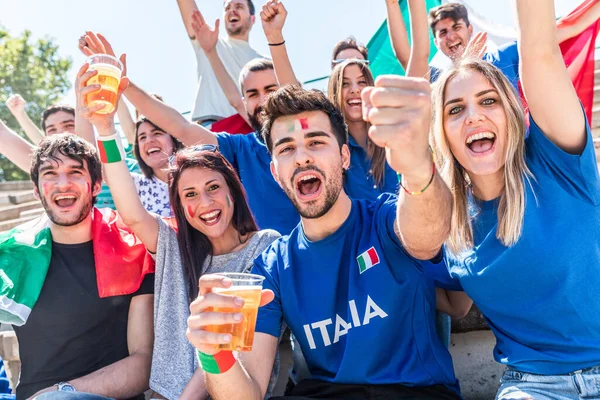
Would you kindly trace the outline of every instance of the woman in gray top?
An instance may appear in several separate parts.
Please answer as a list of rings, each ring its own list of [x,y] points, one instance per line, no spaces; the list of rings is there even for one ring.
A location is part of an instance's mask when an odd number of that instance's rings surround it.
[[[182,149],[170,161],[170,199],[176,220],[169,223],[147,211],[140,202],[130,175],[114,168],[106,168],[105,172],[117,209],[125,222],[155,256],[156,262],[154,310],[154,344],[150,383],[151,389],[167,399],[188,398],[203,398],[207,396],[202,372],[198,367],[195,351],[185,336],[190,302],[198,296],[198,280],[203,273],[230,272],[245,272],[251,269],[254,259],[280,234],[271,230],[259,231],[247,203],[243,187],[234,169],[213,144]]]

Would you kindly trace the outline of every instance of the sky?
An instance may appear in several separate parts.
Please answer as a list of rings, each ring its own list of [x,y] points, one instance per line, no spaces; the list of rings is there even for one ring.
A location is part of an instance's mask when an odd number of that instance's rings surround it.
[[[0,0],[0,24],[13,35],[30,29],[34,37],[51,37],[59,46],[59,54],[72,58],[73,66],[69,75],[73,83],[76,72],[86,58],[77,48],[78,38],[88,30],[99,32],[109,39],[117,53],[128,53],[128,77],[148,92],[161,94],[167,102],[181,112],[190,111],[194,99],[196,84],[196,60],[175,0]],[[340,40],[351,35],[366,44],[386,17],[385,0],[283,0],[288,12],[284,35],[292,64],[299,79],[304,81],[329,74],[332,47]],[[513,20],[510,0],[470,0],[473,9],[484,16],[491,16],[498,25],[511,25]],[[257,19],[250,36],[250,44],[262,54],[269,55],[258,12],[264,0],[255,0]],[[211,25],[222,15],[222,0],[196,0],[199,8]],[[557,15],[561,16],[573,9],[582,0],[555,0]],[[73,105],[75,98],[72,89],[64,99]],[[225,35],[224,27],[221,23],[221,34]]]

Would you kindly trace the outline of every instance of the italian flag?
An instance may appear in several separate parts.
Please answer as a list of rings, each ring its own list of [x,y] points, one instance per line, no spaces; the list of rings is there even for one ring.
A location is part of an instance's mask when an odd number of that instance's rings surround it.
[[[357,257],[357,261],[359,266],[359,270],[361,274],[375,265],[379,264],[380,260],[377,252],[373,246],[366,251],[361,254]]]
[[[44,215],[0,235],[0,322],[20,326],[25,323],[41,292],[50,263],[52,251],[52,240],[48,216]],[[114,210],[93,208],[92,235],[98,292],[100,298],[131,294],[138,290],[146,274],[154,272],[154,262],[141,241],[125,225]]]
[[[0,234],[0,322],[20,326],[24,324],[39,296],[49,267],[52,249],[52,240],[50,230],[50,222],[44,214],[42,217],[26,223]]]

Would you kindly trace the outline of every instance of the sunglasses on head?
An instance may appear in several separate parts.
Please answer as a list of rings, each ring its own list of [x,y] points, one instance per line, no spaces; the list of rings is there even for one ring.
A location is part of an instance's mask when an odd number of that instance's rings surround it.
[[[204,151],[215,152],[219,151],[219,149],[217,145],[207,144],[203,144],[205,145],[198,145],[186,147],[184,150],[191,150],[195,152]],[[168,160],[170,165],[173,165],[175,160],[176,155],[175,153],[170,156]]]
[[[338,65],[346,61],[349,61],[361,63],[368,65],[370,64],[370,62],[369,60],[361,59],[349,58],[351,59],[336,59],[332,61],[332,64]]]

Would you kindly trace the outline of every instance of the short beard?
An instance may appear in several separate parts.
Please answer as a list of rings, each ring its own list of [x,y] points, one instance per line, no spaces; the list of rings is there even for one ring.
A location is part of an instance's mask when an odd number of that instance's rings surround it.
[[[291,181],[291,187],[283,184],[283,189],[288,197],[292,202],[294,206],[302,218],[309,219],[315,219],[323,217],[331,209],[338,199],[343,187],[343,173],[337,174],[328,180],[323,172],[315,166],[296,170],[293,175]],[[295,191],[293,180],[298,173],[311,170],[316,171],[323,176],[324,180],[321,184],[325,186],[322,193],[324,193],[325,197],[323,205],[320,207],[316,204],[301,204],[296,200]],[[340,162],[333,170],[343,171],[341,160]],[[318,202],[320,199],[314,201],[314,203]]]
[[[255,109],[254,114],[252,114],[248,113],[248,117],[251,125],[251,127],[254,131],[259,133],[259,135],[261,135],[262,125],[259,121],[258,119],[258,115],[262,112],[262,108],[263,107],[259,106]]]
[[[246,24],[242,24],[237,28],[233,29],[229,29],[226,25],[226,29],[228,36],[239,36],[247,32],[251,29],[250,16]]]
[[[92,201],[87,202],[80,210],[79,215],[73,220],[61,220],[60,217],[54,214],[48,204],[47,200],[42,195],[41,202],[46,214],[52,223],[56,224],[55,225],[67,227],[76,225],[80,223],[86,219],[90,213],[92,208]]]

